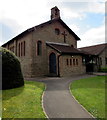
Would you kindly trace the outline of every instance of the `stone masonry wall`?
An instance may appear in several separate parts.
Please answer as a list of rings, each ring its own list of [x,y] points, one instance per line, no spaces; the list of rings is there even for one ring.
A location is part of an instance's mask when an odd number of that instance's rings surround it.
[[[32,33],[31,33],[29,34],[28,34],[21,38],[13,41],[13,42],[10,43],[5,46],[8,50],[9,49],[13,46],[14,46],[14,50],[15,56],[16,54],[19,59],[21,64],[21,67],[23,74],[24,77],[31,77],[32,75],[32,67],[31,69],[32,61],[32,50],[31,52],[32,44]],[[19,43],[24,42],[25,40],[25,56],[20,56],[19,58]]]
[[[74,37],[58,22],[54,23],[52,23],[46,26],[42,26],[42,27],[37,29],[37,30],[33,32],[33,36],[32,41],[33,39],[32,50],[32,56],[33,54],[32,59],[33,57],[32,66],[32,76],[41,76],[48,75],[49,73],[49,52],[47,50],[46,42],[53,42],[60,43],[64,43],[64,37],[61,33],[65,31],[66,31],[67,36],[66,39],[67,42],[65,43],[72,45],[74,45],[74,47],[77,47],[76,41]],[[42,55],[40,56],[37,55],[37,42],[40,41],[42,42]],[[59,28],[60,30],[60,34],[58,35],[55,34],[55,28]]]
[[[51,48],[47,48],[46,43],[47,42],[53,42],[60,43],[64,43],[64,36],[61,34],[65,31],[67,35],[66,38],[66,43],[70,45],[73,45],[76,49],[77,47],[77,42],[73,36],[58,22],[54,22],[56,23],[51,23],[47,25],[43,26],[42,26],[36,30],[25,35],[19,39],[18,40],[14,40],[14,42],[10,44],[7,44],[6,46],[9,50],[9,47],[13,45],[15,46],[14,49],[16,55],[18,55],[18,44],[24,41],[25,41],[25,48],[26,46],[25,56],[23,56],[19,57],[21,64],[22,70],[24,77],[32,77],[48,75],[49,73],[49,55],[52,51],[56,52],[57,57],[58,55],[58,53],[56,51],[52,50],[47,50]],[[42,55],[38,56],[37,53],[37,42],[40,41],[42,42]],[[55,28],[58,28],[60,30],[60,34],[59,35],[55,34]],[[61,75],[67,75],[66,71],[65,71],[62,73],[61,71]],[[65,70],[64,66],[63,67]],[[58,69],[58,67],[56,68]],[[56,71],[58,72],[58,70]],[[81,70],[82,72],[82,69]],[[80,71],[79,72],[80,74]]]
[[[76,55],[71,55],[73,56],[67,55],[69,56],[61,56],[60,59],[60,76],[70,76],[80,74],[85,74],[86,72],[86,68],[82,63],[82,56]],[[78,65],[76,65],[76,62],[74,66],[73,64],[73,59],[76,59],[74,60],[78,59]],[[70,60],[71,58],[72,64],[71,66]],[[68,60],[68,66],[67,63],[67,58]]]

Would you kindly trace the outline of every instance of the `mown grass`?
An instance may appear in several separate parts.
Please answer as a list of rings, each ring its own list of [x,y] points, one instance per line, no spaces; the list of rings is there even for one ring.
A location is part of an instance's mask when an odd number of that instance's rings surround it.
[[[41,104],[42,96],[43,92],[45,88],[45,85],[42,83],[29,81],[25,81],[25,86],[23,87],[7,90],[3,90],[2,95],[3,100],[2,101],[2,118],[45,118],[45,115],[42,108],[42,102]]]
[[[95,117],[99,119],[104,118],[105,118],[105,76],[96,76],[98,77],[93,77],[79,80],[75,81],[70,85],[71,91],[74,96],[79,102],[81,104]]]

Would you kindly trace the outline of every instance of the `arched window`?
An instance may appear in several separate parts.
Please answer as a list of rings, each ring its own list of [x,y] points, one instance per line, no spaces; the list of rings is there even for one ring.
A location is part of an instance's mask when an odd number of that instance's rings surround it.
[[[21,41],[21,56],[23,56],[23,43]]]
[[[76,65],[78,65],[78,59],[76,59]]]
[[[42,55],[42,43],[43,42],[39,41],[37,43],[37,55]]]
[[[75,65],[75,59],[73,59],[73,65]]]
[[[19,56],[20,58],[20,42],[19,44],[19,51],[18,49]]]
[[[70,59],[70,65],[72,65],[72,59]]]
[[[67,58],[66,60],[66,64],[69,65],[69,62]]]
[[[57,27],[55,30],[55,34],[58,35],[60,34],[60,31]]]
[[[24,51],[24,57],[25,55],[25,40],[24,43],[24,49],[23,47]]]

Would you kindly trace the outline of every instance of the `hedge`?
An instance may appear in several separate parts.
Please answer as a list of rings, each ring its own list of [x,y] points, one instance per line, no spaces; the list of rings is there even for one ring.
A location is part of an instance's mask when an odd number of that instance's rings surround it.
[[[101,68],[100,67],[99,72],[103,72],[107,73],[107,68],[105,67],[106,68]]]
[[[18,59],[15,55],[15,54],[4,48],[0,47],[0,52],[2,52],[2,89],[10,89],[22,86],[24,85],[24,79],[22,74],[21,69],[20,63]]]

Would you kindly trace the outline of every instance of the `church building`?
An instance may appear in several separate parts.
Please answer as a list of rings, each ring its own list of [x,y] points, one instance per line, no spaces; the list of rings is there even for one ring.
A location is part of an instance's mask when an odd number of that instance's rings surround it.
[[[46,22],[28,29],[15,37],[3,45],[1,46],[10,50],[15,53],[15,54],[19,59],[21,63],[22,70],[24,77],[28,77],[47,76],[70,76],[80,74],[84,74],[86,71],[86,67],[84,63],[84,59],[85,53],[83,52],[79,49],[77,49],[77,41],[81,39],[64,23],[60,16],[60,11],[56,6],[51,9],[51,15],[50,20]]]

